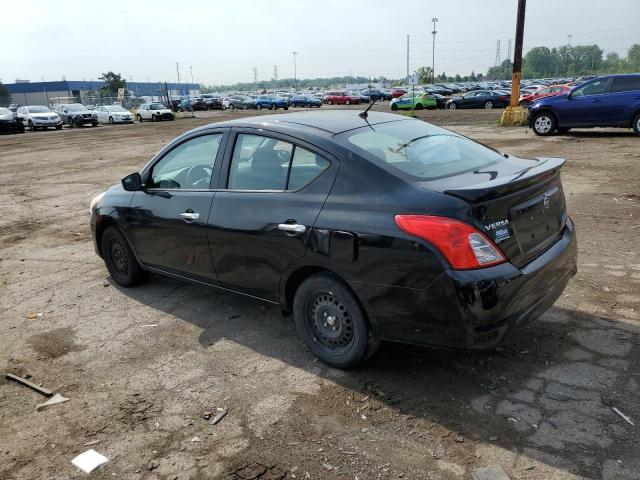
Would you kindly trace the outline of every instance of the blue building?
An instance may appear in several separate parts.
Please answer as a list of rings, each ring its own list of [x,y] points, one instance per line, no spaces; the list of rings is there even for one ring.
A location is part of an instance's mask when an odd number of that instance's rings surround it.
[[[73,101],[83,103],[92,103],[104,82],[100,81],[77,81],[66,80],[62,81],[42,82],[23,82],[4,85],[11,95],[11,103],[26,105],[50,105],[56,103],[73,103]],[[200,95],[200,85],[191,83],[171,83],[157,82],[127,82],[127,96],[160,98],[168,95]]]

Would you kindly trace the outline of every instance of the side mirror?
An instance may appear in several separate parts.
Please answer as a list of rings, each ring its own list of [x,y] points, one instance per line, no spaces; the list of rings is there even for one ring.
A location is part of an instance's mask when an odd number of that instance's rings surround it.
[[[141,176],[137,171],[123,178],[121,181],[123,188],[127,191],[142,191],[142,180]]]

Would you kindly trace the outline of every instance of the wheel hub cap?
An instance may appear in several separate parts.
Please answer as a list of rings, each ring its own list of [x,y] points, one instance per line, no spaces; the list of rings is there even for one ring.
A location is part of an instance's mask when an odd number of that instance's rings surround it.
[[[353,324],[349,313],[345,306],[333,294],[327,293],[316,297],[311,306],[311,317],[316,335],[320,343],[329,348],[336,348],[343,347],[349,344],[353,338]]]

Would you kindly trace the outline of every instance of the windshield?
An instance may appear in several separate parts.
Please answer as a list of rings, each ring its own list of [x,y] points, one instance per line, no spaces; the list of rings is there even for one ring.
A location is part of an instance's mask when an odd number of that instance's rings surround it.
[[[421,121],[405,120],[351,130],[336,137],[343,143],[347,142],[349,146],[365,157],[421,180],[431,180],[455,175],[485,167],[505,159],[500,154],[465,137]]]
[[[112,112],[128,112],[127,110],[122,107],[118,106],[111,106],[106,109]]]
[[[155,110],[165,109],[164,105],[157,103],[153,103],[155,104],[151,104],[150,109]]]
[[[0,107],[0,115],[3,115],[12,114],[13,112],[7,108],[4,108]]]
[[[68,112],[69,111],[71,112],[76,111],[83,111],[87,109],[81,104],[72,104],[66,106]]]
[[[48,107],[42,106],[30,106],[32,107],[28,107],[28,112],[31,113],[48,113],[51,111]]]

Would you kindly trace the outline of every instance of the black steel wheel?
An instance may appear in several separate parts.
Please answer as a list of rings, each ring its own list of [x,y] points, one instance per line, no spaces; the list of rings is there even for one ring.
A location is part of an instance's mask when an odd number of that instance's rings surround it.
[[[101,239],[101,254],[103,259],[112,278],[120,285],[128,287],[138,284],[145,279],[145,273],[138,263],[128,243],[120,231],[115,226],[109,226],[105,231]]]
[[[376,351],[378,344],[368,324],[365,313],[354,293],[340,279],[329,273],[312,275],[301,284],[295,294],[293,307],[296,326],[305,343],[320,360],[333,367],[347,369],[360,364]]]

